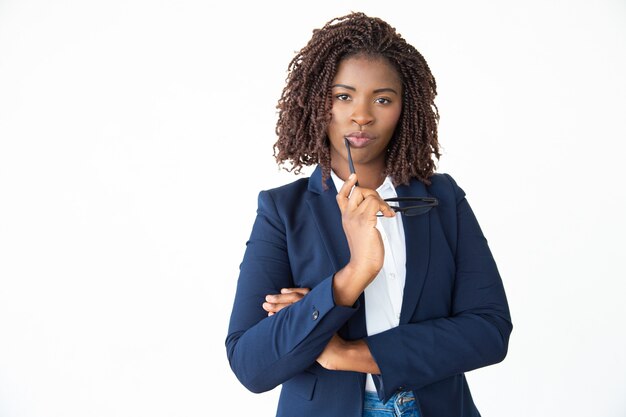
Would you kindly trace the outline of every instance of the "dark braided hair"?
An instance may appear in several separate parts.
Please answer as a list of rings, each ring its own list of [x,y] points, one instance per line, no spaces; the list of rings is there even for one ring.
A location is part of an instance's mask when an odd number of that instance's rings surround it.
[[[407,184],[412,177],[429,185],[435,168],[433,157],[440,158],[437,136],[438,110],[434,102],[436,94],[436,82],[423,56],[412,46],[407,43],[395,29],[381,19],[369,17],[362,13],[353,13],[330,21],[323,28],[314,30],[312,38],[289,63],[286,85],[278,102],[279,114],[276,129],[278,139],[274,146],[274,153],[277,163],[283,166],[287,160],[292,166],[283,168],[290,172],[300,173],[302,167],[318,164],[322,167],[323,185],[330,176],[330,153],[327,127],[330,121],[332,103],[331,86],[339,64],[343,59],[358,55],[384,58],[395,67],[402,80],[403,90],[402,112],[387,151],[385,175],[391,176],[395,185]]]

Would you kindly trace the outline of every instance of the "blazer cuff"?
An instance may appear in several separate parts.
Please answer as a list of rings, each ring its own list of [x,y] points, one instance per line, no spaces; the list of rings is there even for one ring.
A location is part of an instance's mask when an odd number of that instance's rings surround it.
[[[303,298],[295,304],[291,306],[296,308],[283,309],[286,314],[294,314],[296,319],[291,321],[292,325],[297,327],[285,333],[294,335],[297,334],[301,335],[290,348],[290,350],[297,346],[313,332],[319,335],[327,333],[331,335],[356,313],[359,307],[358,301],[354,306],[348,307],[335,304],[333,294],[333,276],[331,275],[323,280],[317,285]]]

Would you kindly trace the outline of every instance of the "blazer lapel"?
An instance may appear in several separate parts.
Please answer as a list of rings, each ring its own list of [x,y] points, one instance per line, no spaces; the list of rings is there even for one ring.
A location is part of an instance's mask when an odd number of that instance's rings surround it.
[[[321,168],[318,166],[310,176],[308,189],[313,193],[307,202],[311,211],[311,215],[318,229],[323,244],[334,271],[338,271],[348,263],[350,258],[350,251],[341,221],[341,214],[336,201],[337,191],[331,178],[327,180],[328,189],[324,190],[322,186]],[[359,296],[359,309],[348,322],[346,326],[339,332],[342,337],[351,340],[366,337],[366,329],[364,308],[365,306],[364,295]]]
[[[416,307],[422,291],[428,267],[430,255],[430,221],[431,211],[425,214],[416,216],[403,216],[402,220],[405,234],[406,250],[406,278],[400,318],[400,324],[405,324],[409,322]],[[422,182],[412,180],[409,186],[398,186],[396,190],[399,197],[423,197],[430,196],[425,186]]]
[[[313,193],[307,200],[310,209],[311,215],[319,231],[325,249],[332,264],[334,270],[337,271],[348,263],[350,256],[348,244],[342,227],[340,210],[336,202],[336,197],[337,191],[331,178],[329,178],[327,182],[328,189],[323,190],[321,180],[321,170],[318,166],[309,179],[309,184],[308,189]]]

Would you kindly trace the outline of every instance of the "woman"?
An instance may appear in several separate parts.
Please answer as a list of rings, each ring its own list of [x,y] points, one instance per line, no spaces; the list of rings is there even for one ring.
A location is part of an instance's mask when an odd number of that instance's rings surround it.
[[[226,343],[229,361],[236,376],[251,392],[264,392],[282,384],[277,416],[339,416],[344,417],[393,415],[434,417],[479,416],[463,373],[504,359],[512,326],[503,285],[485,239],[461,189],[448,174],[434,174],[434,157],[439,158],[437,132],[436,83],[423,57],[384,21],[356,13],[333,20],[314,32],[310,41],[291,62],[286,86],[279,101],[275,157],[279,163],[290,162],[297,173],[303,166],[318,165],[311,176],[260,194],[257,215],[243,260]],[[410,201],[384,201],[400,197]]]

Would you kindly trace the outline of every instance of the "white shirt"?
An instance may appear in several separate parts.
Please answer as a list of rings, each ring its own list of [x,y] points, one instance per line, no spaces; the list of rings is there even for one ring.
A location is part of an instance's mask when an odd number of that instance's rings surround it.
[[[379,333],[399,325],[403,294],[406,277],[406,253],[404,232],[401,214],[391,218],[378,217],[376,226],[382,237],[384,248],[384,262],[383,267],[377,276],[365,290],[365,310],[367,334],[372,335]],[[381,186],[376,190],[383,199],[398,197],[390,177],[387,177]],[[331,177],[337,190],[341,189],[344,183],[335,173],[331,171]],[[366,391],[376,391],[372,376],[368,373],[366,381]]]

